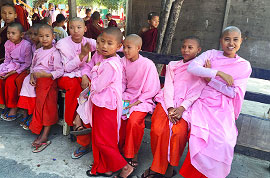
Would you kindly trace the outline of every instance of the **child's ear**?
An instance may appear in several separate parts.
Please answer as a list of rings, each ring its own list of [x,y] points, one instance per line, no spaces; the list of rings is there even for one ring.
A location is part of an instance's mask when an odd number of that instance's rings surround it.
[[[26,32],[22,32],[20,36],[22,38],[25,36]]]
[[[122,43],[119,43],[117,49],[118,50],[122,47]]]
[[[201,52],[202,48],[200,47],[198,47],[198,54]]]
[[[15,13],[15,18],[17,18],[17,13]]]
[[[152,23],[151,22],[151,20],[148,20],[148,24]]]
[[[84,32],[88,31],[87,30],[87,27],[85,26]]]

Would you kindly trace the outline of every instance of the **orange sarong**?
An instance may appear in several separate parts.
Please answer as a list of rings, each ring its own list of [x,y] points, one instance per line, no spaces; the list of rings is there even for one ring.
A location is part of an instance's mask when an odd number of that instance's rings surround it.
[[[129,119],[121,121],[120,135],[119,146],[119,147],[122,153],[123,152],[125,157],[128,158],[134,158],[135,156],[139,151],[143,137],[144,133],[145,123],[145,118],[147,114],[148,113],[144,112],[135,111],[133,112],[132,112]]]
[[[10,75],[9,77],[4,80],[0,79],[0,104],[5,105],[9,108],[15,108],[17,107],[18,97],[18,91],[17,87],[15,83],[15,81],[19,74],[17,73]]]
[[[58,121],[58,111],[57,102],[58,94],[57,81],[50,78],[38,78],[36,82],[36,101],[35,108],[33,114],[32,120],[29,127],[32,132],[39,135],[43,128],[43,126],[50,126],[56,124]]]
[[[73,120],[75,119],[76,113],[76,109],[78,105],[78,103],[77,99],[82,91],[81,84],[81,78],[75,77],[77,78],[62,77],[58,79],[58,87],[66,91],[65,96],[65,111],[64,115],[65,117],[65,121],[69,126],[73,126]]]
[[[170,139],[169,119],[167,115],[160,103],[158,103],[154,112],[151,119],[152,121],[150,136],[151,136],[151,146],[153,157],[153,161],[151,166],[151,170],[161,174],[165,174],[167,169],[168,165],[169,164],[173,166],[178,166],[181,157],[185,148],[188,137],[188,126],[187,122],[182,119],[176,124],[172,128],[172,134]],[[170,163],[168,160],[168,146],[170,142]]]
[[[117,110],[110,110],[106,108],[102,108],[95,105],[93,105],[93,110],[92,114],[93,118],[92,123],[92,145],[94,161],[91,171],[92,174],[109,172],[110,171],[114,172],[119,170],[124,167],[127,163],[123,157],[120,153],[118,148],[117,117]]]

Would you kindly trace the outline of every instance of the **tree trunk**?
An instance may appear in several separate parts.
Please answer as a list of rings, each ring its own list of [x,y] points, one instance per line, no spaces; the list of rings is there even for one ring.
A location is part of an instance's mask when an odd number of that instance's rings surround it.
[[[69,17],[70,19],[77,16],[77,11],[76,0],[68,0],[69,10]]]
[[[160,53],[161,49],[162,49],[162,45],[165,33],[167,26],[168,21],[171,9],[172,4],[174,0],[162,0],[161,4],[162,8],[162,10],[160,16],[160,23],[158,29],[158,38],[156,47],[155,51],[156,53]]]
[[[179,19],[181,8],[184,1],[185,0],[175,0],[175,1],[172,5],[172,6],[169,18],[168,23],[165,34],[165,39],[164,37],[161,50],[161,54],[170,54],[171,52],[172,41],[174,36],[176,27]]]

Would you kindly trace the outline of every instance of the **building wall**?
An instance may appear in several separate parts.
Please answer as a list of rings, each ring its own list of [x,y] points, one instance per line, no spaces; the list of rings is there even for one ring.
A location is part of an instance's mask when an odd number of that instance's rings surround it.
[[[253,67],[257,67],[261,68],[270,69],[270,55],[267,54],[270,49],[270,0],[231,0],[231,5],[229,6],[228,25],[233,25],[237,26],[241,29],[244,36],[244,41],[238,54],[251,62]],[[174,39],[173,40],[172,54],[180,54],[181,39],[190,35],[195,35],[201,38],[203,50],[212,49],[219,49],[219,39],[223,26],[224,17],[226,6],[226,0],[185,0],[182,7]],[[128,16],[131,16],[128,26],[127,33],[137,33],[141,27],[147,25],[147,16],[148,12],[155,11],[159,12],[160,8],[161,0],[150,0],[146,1],[140,0],[129,0],[129,7]]]

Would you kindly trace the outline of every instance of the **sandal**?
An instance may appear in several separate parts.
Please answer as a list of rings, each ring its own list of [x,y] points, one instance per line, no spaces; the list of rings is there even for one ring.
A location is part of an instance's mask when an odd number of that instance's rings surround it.
[[[75,135],[73,136],[81,135],[85,135],[91,133],[92,128],[91,130],[91,128],[87,128],[83,126],[79,126],[75,128],[75,130],[70,132],[70,134]]]
[[[154,176],[151,178],[164,178],[164,176],[162,174],[154,172],[155,173],[150,173],[151,171],[149,167],[148,172],[148,173],[149,174],[145,175],[145,171],[141,176],[141,178],[148,178],[150,176]]]
[[[78,159],[85,155],[85,154],[89,153],[89,149],[81,150],[80,151],[81,147],[79,147],[75,152],[75,153],[74,155],[74,151],[71,156],[73,160],[74,159]],[[75,156],[76,153],[76,155],[80,155],[79,156]]]
[[[170,178],[174,177],[177,173],[174,169],[173,172],[172,176],[169,177],[163,176],[163,178]]]
[[[1,113],[1,118],[4,119],[6,115],[9,111],[9,108],[4,108]]]
[[[6,117],[1,118],[4,120],[9,122],[12,121],[13,121],[17,119],[17,115],[8,115],[8,112],[5,116]]]
[[[51,141],[48,140],[47,142],[44,142],[36,146],[36,148],[31,152],[36,153],[43,151],[47,146],[51,144]]]
[[[96,174],[92,174],[91,171],[92,170],[87,170],[86,173],[87,176],[92,177],[100,177],[98,176],[107,177],[111,177],[112,175],[111,173],[110,175],[103,173],[99,173],[97,172]]]
[[[137,168],[139,164],[138,163],[137,161],[133,161],[132,159],[128,159],[128,164],[131,165],[135,170]]]

